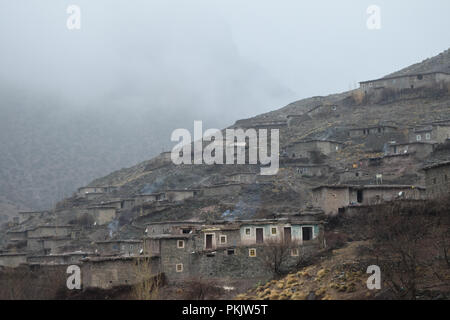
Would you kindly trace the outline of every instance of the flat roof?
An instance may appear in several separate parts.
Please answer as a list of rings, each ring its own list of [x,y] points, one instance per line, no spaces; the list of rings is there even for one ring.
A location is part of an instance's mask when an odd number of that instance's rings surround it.
[[[412,189],[416,189],[425,190],[425,188],[421,186],[407,185],[322,185],[312,189],[313,191],[323,189],[321,188],[338,189],[347,189],[345,188],[354,189],[407,189],[405,188]]]
[[[0,256],[25,256],[28,254],[26,253],[16,253],[10,252],[12,253],[0,253]]]
[[[47,211],[43,210],[45,211],[19,211],[18,214],[38,214],[45,213],[49,213],[51,212]]]
[[[379,125],[368,126],[366,127],[350,128],[348,129],[349,131],[364,130],[377,128],[382,127],[393,128],[397,129],[399,127],[392,125],[379,124]]]
[[[32,227],[26,230],[28,231],[37,230],[35,229],[42,228],[72,228],[75,226],[71,225],[39,225]]]
[[[97,244],[112,243],[122,242],[125,243],[141,243],[142,241],[143,240],[133,239],[118,239],[116,240],[110,240],[98,241],[94,242]]]
[[[149,258],[153,259],[158,257],[147,255],[137,255],[135,256],[114,256],[104,257],[106,256],[100,257],[87,257],[81,260],[81,261],[86,262],[91,262],[96,263],[112,261],[124,261],[138,259],[145,258]]]
[[[135,197],[139,197],[150,196],[155,196],[159,195],[164,194],[163,192],[159,192],[157,193],[153,193],[143,194],[139,194],[135,195]]]
[[[439,74],[443,74],[450,75],[449,73],[440,71],[435,71],[437,72],[427,72],[423,73],[409,74],[393,76],[389,76],[372,80],[368,80],[360,82],[359,83],[361,84],[373,82],[378,81],[394,79],[400,78],[411,77],[422,75]]]
[[[443,162],[436,163],[422,167],[422,170],[427,170],[432,169],[443,166],[448,166],[450,165],[450,161],[441,161]]]
[[[169,190],[164,190],[164,192],[193,192],[201,190],[199,189],[167,189]]]
[[[144,239],[152,239],[156,240],[161,239],[187,239],[192,237],[192,235],[190,234],[157,234],[159,235],[155,235],[145,236]]]
[[[307,140],[301,140],[292,142],[288,145],[297,144],[305,143],[316,142],[326,142],[340,144],[345,144],[334,140],[324,139],[325,140],[319,139],[309,139]]]
[[[428,141],[415,141],[411,142],[399,143],[393,143],[388,145],[390,146],[394,146],[405,145],[422,144],[432,145],[437,144],[436,142]]]

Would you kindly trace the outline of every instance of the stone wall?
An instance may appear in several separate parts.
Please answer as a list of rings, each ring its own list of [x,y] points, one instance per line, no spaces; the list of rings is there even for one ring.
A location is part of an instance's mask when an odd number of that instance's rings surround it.
[[[12,253],[10,254],[0,254],[0,266],[7,267],[16,267],[27,262],[27,259],[26,254],[16,254]]]
[[[193,190],[167,190],[169,191],[165,191],[165,199],[172,202],[181,201],[191,198],[193,198],[195,194],[195,191]]]
[[[446,196],[450,193],[450,163],[446,163],[441,165],[431,167],[425,169],[425,181],[427,193],[427,197],[432,198],[437,198],[441,197]]]
[[[39,226],[29,230],[27,232],[27,237],[30,238],[57,237],[68,237],[71,235],[72,227],[70,226]]]
[[[159,258],[133,258],[128,258],[94,259],[83,261],[81,266],[82,276],[82,283],[83,289],[94,287],[105,289],[109,289],[115,286],[126,285],[131,285],[152,277],[159,273]]]
[[[87,209],[88,213],[94,220],[97,224],[98,225],[102,225],[106,224],[110,222],[116,218],[116,213],[117,209],[114,207],[92,207]]]
[[[390,144],[388,147],[388,155],[403,154],[410,153],[414,153],[415,158],[423,159],[429,156],[434,150],[434,144],[425,142],[411,142],[413,143],[397,144]]]
[[[407,89],[411,89],[431,87],[439,87],[443,88],[445,83],[450,82],[450,75],[445,74],[441,73],[430,73],[426,74],[422,74],[389,78],[379,79],[361,83],[361,90],[366,92],[370,92],[375,89],[380,88],[387,88],[396,90]]]
[[[337,152],[342,146],[338,142],[324,141],[306,141],[302,142],[296,142],[291,144],[286,147],[286,151],[289,158],[310,158],[312,152],[318,152],[327,155],[333,152]]]
[[[123,256],[139,255],[141,250],[143,247],[142,241],[138,240],[118,240],[116,241],[113,240],[109,241],[99,241],[94,244],[100,255],[125,255]]]
[[[352,202],[356,202],[356,193],[348,187],[325,187],[313,190],[313,203],[323,209],[326,215],[331,215],[337,214],[339,209],[348,206]]]
[[[239,184],[226,184],[222,185],[218,185],[202,188],[202,189],[201,193],[203,197],[221,197],[235,195],[239,194],[241,190],[242,186]]]

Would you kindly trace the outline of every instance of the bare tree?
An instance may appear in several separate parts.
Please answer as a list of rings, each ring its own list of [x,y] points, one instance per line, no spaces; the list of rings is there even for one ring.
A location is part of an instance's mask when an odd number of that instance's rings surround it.
[[[136,259],[135,273],[136,277],[136,282],[133,286],[132,291],[132,298],[139,300],[153,300],[158,298],[159,294],[159,289],[164,283],[164,279],[162,275],[158,273],[156,274],[152,267],[151,261],[151,257],[140,257]]]
[[[299,241],[288,241],[283,238],[272,240],[267,240],[261,248],[262,253],[261,254],[264,267],[270,271],[276,278],[287,273],[292,269],[302,265],[306,259],[306,255],[303,249],[300,245]]]
[[[441,249],[439,240],[436,235],[436,228],[443,229],[448,228],[448,222],[444,225],[441,218],[445,218],[442,211],[434,204],[429,201],[420,203],[399,202],[380,207],[377,211],[369,214],[367,218],[367,229],[368,235],[373,241],[372,250],[382,271],[385,284],[390,288],[397,298],[408,299],[416,299],[420,282],[424,277],[424,270],[432,270],[435,256],[437,255],[436,244]],[[444,255],[449,253],[446,248]]]

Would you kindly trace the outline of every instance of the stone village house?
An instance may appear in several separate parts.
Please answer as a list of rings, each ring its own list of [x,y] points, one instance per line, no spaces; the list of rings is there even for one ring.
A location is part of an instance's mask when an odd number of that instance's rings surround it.
[[[449,195],[450,193],[450,161],[445,161],[423,167],[422,169],[425,173],[425,183],[427,190],[427,196],[430,198],[437,198]]]
[[[246,220],[223,223],[208,224],[197,222],[151,223],[147,225],[147,235],[144,239],[144,255],[151,256],[159,256],[159,270],[164,273],[169,280],[180,280],[199,276],[212,279],[266,279],[270,277],[269,271],[262,267],[262,260],[265,256],[266,245],[275,242],[285,241],[292,244],[289,254],[291,262],[297,261],[299,255],[316,250],[323,245],[323,234],[322,223],[319,216],[309,215],[302,216],[300,215],[287,218],[252,220]]]
[[[335,215],[344,211],[347,206],[356,204],[365,205],[372,205],[394,200],[399,198],[404,199],[423,199],[425,195],[425,188],[417,186],[405,185],[366,185],[362,186],[352,185],[323,185],[313,189],[313,202],[318,206],[324,210],[327,215]]]
[[[312,153],[316,152],[320,154],[327,155],[338,151],[342,148],[343,144],[339,142],[335,141],[327,140],[304,140],[300,141],[294,142],[287,146],[285,150],[289,158],[311,158]]]
[[[378,79],[360,82],[360,89],[367,93],[373,92],[374,90],[385,89],[401,90],[402,89],[411,89],[426,88],[437,87],[444,88],[445,84],[450,82],[450,74],[443,72],[432,72],[428,73],[410,74],[386,77]]]

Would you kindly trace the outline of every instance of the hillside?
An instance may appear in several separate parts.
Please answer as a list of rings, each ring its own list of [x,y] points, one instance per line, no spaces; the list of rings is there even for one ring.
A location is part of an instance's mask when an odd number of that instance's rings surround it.
[[[400,76],[410,74],[415,74],[429,72],[441,72],[450,73],[450,49],[447,50],[434,57],[425,60],[419,63],[412,65],[393,73],[386,76],[387,77]]]
[[[161,276],[169,278],[168,296],[177,292],[176,288],[189,287],[188,280],[201,287],[210,281],[229,291],[258,286],[237,298],[250,299],[340,299],[379,298],[378,294],[367,293],[363,281],[367,265],[380,263],[390,273],[391,291],[379,293],[381,297],[408,298],[432,298],[449,292],[445,282],[448,277],[448,202],[445,197],[450,179],[445,162],[441,172],[432,177],[423,169],[428,165],[450,160],[450,80],[434,81],[413,77],[421,86],[383,87],[368,91],[363,89],[300,100],[279,109],[247,119],[237,120],[231,128],[278,128],[280,133],[279,170],[275,175],[260,175],[261,164],[174,164],[168,152],[93,180],[78,191],[60,201],[49,211],[23,213],[20,222],[4,224],[0,233],[2,263],[46,266],[77,262],[94,274],[87,280],[91,287],[105,289],[132,283],[145,284],[135,266],[142,267],[135,259],[146,259],[145,274],[155,281]],[[448,49],[445,53],[404,70],[426,72],[447,66]],[[409,254],[405,249],[416,253],[401,269],[392,268],[390,262]],[[103,154],[92,152],[96,164],[103,162]],[[408,274],[407,282],[400,285],[403,271]],[[281,251],[288,258],[278,264]],[[270,261],[270,252],[275,253],[274,263]],[[36,156],[36,164],[43,160]],[[253,149],[246,143],[245,150]]]

